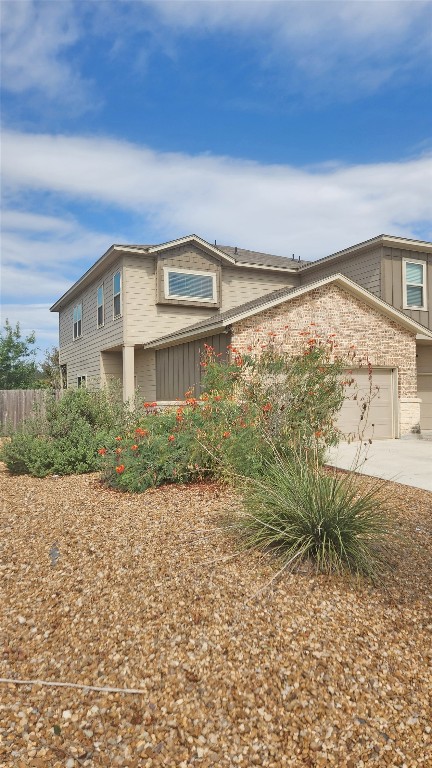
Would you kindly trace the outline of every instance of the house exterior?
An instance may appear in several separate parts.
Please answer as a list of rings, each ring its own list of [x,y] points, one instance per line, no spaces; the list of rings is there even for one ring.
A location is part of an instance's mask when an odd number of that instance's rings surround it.
[[[324,333],[336,333],[341,350],[357,347],[359,361],[368,357],[374,368],[374,379],[380,382],[373,415],[375,436],[395,437],[420,429],[432,429],[432,309],[432,244],[383,235],[312,263],[209,243],[194,235],[156,246],[113,245],[50,309],[59,312],[60,358],[65,386],[102,386],[112,378],[122,382],[124,400],[132,399],[137,389],[145,400],[170,401],[180,398],[191,385],[199,385],[201,350],[205,342],[226,356],[228,346],[259,348],[268,333],[279,335],[287,354],[297,353],[301,331],[313,321]],[[347,400],[342,416],[344,430],[349,431],[349,421],[357,417]],[[355,372],[360,387],[366,386],[364,368]]]

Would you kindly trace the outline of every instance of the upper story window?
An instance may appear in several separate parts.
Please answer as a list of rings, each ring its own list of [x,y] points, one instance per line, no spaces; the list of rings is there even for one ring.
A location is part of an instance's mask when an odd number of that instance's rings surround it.
[[[420,261],[404,261],[404,304],[405,308],[420,309],[426,309],[426,297],[425,293],[426,285],[426,262]]]
[[[121,316],[121,274],[119,270],[113,277],[113,317],[115,318]]]
[[[184,269],[172,269],[165,266],[164,270],[165,298],[194,301],[211,302],[216,302],[216,273],[197,271],[192,271]]]
[[[74,307],[73,312],[73,339],[81,338],[82,332],[82,304],[79,304]]]
[[[104,326],[104,293],[103,284],[97,288],[97,328]]]

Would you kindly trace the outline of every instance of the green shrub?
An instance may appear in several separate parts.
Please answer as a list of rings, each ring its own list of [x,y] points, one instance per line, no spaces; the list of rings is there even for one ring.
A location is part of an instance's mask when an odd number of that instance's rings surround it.
[[[376,481],[366,492],[361,488],[358,477],[353,473],[341,474],[324,470],[317,461],[293,454],[285,457],[273,449],[273,459],[267,465],[265,474],[260,479],[252,478],[242,479],[244,513],[235,521],[234,528],[245,548],[274,552],[280,560],[282,568],[293,568],[299,561],[310,560],[319,572],[340,572],[346,569],[356,574],[376,575],[385,562],[385,544],[391,530],[384,503],[381,497],[382,481]]]
[[[67,390],[59,400],[52,399],[48,402],[46,418],[48,434],[53,437],[61,436],[77,422],[85,422],[95,429],[109,431],[117,429],[123,424],[126,417],[126,413],[123,405],[114,392],[108,389],[96,390],[91,390],[84,388]]]
[[[3,446],[1,456],[10,472],[14,474],[29,474],[40,477],[50,474],[77,474],[97,470],[101,464],[98,447],[105,442],[109,433],[118,427],[118,423],[122,418],[122,407],[112,400],[108,392],[100,391],[94,392],[83,389],[67,391],[60,400],[56,401],[53,396],[48,402],[45,417],[36,412],[31,418],[27,419]]]

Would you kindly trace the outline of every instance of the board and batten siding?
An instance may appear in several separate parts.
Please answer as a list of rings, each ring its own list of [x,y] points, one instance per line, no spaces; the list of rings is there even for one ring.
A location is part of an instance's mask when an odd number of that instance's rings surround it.
[[[87,386],[100,386],[101,362],[101,351],[114,347],[120,347],[123,343],[123,326],[125,310],[124,293],[124,286],[122,286],[122,303],[123,317],[113,319],[113,277],[115,273],[122,270],[122,259],[120,258],[102,275],[76,295],[71,302],[59,311],[60,364],[67,364],[67,387],[77,386],[77,377],[83,375],[87,376]],[[97,288],[103,284],[104,288],[105,322],[101,328],[97,328]],[[82,302],[82,336],[78,339],[73,339],[73,308]]]
[[[380,296],[381,292],[381,270],[382,248],[383,247],[379,246],[358,254],[352,253],[338,259],[331,260],[328,264],[324,263],[300,273],[301,281],[301,285],[305,285],[335,274],[340,273],[357,283],[376,296]]]
[[[432,374],[432,344],[428,343],[423,343],[419,342],[417,345],[417,369],[418,373]]]
[[[412,250],[392,248],[387,247],[383,249],[382,267],[382,291],[381,298],[385,301],[401,311],[405,314],[426,327],[432,330],[432,313],[431,309],[432,295],[432,253],[420,252]],[[403,305],[403,261],[407,260],[420,261],[427,263],[426,274],[427,311],[406,309]]]
[[[203,369],[200,364],[206,344],[212,347],[217,355],[221,354],[221,360],[227,359],[228,352],[227,348],[230,343],[230,334],[224,333],[173,346],[156,351],[156,401],[171,401],[184,398],[186,392],[193,387],[195,396],[199,396]]]

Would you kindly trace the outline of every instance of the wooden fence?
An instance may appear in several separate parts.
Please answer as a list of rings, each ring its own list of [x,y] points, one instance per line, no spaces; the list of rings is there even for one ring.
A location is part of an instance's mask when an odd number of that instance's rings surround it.
[[[44,415],[46,405],[47,397],[54,397],[59,400],[62,390],[53,390],[41,389],[35,390],[23,389],[17,390],[0,390],[0,429],[2,434],[11,428],[15,429],[23,420],[37,410]]]

